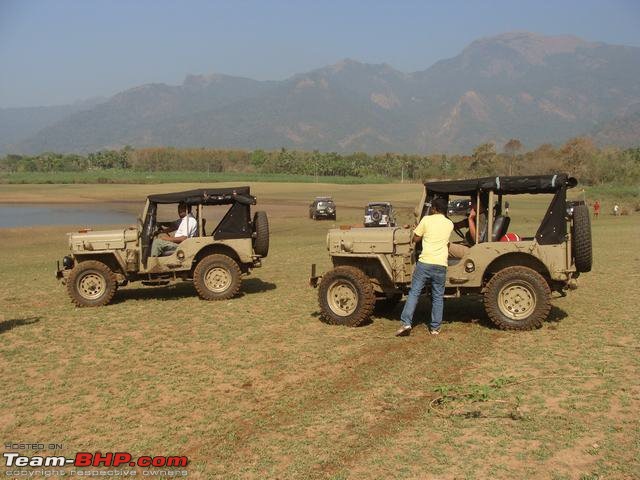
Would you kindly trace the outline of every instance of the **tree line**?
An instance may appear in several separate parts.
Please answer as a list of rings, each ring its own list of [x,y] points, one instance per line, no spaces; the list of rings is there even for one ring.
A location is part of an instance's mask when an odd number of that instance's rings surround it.
[[[288,150],[284,148],[275,151],[255,150],[236,150],[159,147],[135,149],[129,146],[119,150],[105,150],[84,155],[76,154],[46,153],[33,156],[10,154],[0,158],[0,170],[6,173],[29,172],[79,172],[114,169],[153,172],[185,171],[280,174],[330,176],[373,177],[414,180],[438,178],[442,179],[499,175],[526,175],[565,172],[577,177],[582,183],[594,185],[614,182],[627,185],[638,184],[640,180],[640,147],[628,149],[610,148],[599,148],[588,138],[576,137],[559,146],[546,144],[526,152],[520,140],[510,139],[499,151],[494,143],[485,143],[477,146],[471,154],[461,155],[432,154],[426,155],[400,154],[396,153],[370,154],[360,152],[345,154],[330,152]]]

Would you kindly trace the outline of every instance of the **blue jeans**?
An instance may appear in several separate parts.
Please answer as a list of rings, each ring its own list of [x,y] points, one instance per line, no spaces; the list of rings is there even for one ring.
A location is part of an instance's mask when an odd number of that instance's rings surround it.
[[[419,298],[426,283],[430,280],[431,286],[431,298],[432,306],[430,327],[435,330],[439,329],[442,322],[443,310],[443,299],[445,288],[446,274],[447,268],[441,265],[427,264],[417,261],[414,271],[410,291],[401,315],[402,323],[407,326],[411,326],[413,317]]]

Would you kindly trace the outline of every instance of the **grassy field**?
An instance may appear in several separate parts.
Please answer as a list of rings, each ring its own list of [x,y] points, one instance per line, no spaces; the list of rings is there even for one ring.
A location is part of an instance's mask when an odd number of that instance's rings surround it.
[[[593,225],[595,263],[592,273],[581,276],[579,289],[555,300],[549,321],[538,331],[513,333],[493,329],[477,299],[446,300],[443,333],[433,339],[420,327],[408,338],[393,338],[401,309],[374,318],[371,324],[353,329],[325,325],[318,320],[317,292],[306,285],[311,262],[329,268],[324,235],[334,223],[307,220],[307,205],[314,195],[331,193],[337,201],[339,224],[361,222],[362,206],[368,200],[392,200],[405,222],[421,191],[418,185],[333,185],[252,183],[261,207],[269,212],[272,230],[272,249],[263,266],[244,280],[242,296],[220,304],[200,301],[189,283],[160,288],[131,285],[119,291],[113,304],[99,309],[76,309],[53,277],[55,261],[67,253],[65,227],[2,229],[5,256],[0,264],[0,358],[6,391],[0,398],[0,431],[5,442],[63,442],[63,453],[128,451],[135,455],[189,455],[189,478],[313,478],[324,479],[451,478],[640,479],[640,327],[638,323],[640,270],[640,216],[613,217],[605,214]],[[146,194],[191,188],[195,185],[2,185],[0,201],[126,202],[136,212]],[[543,209],[542,197],[520,197],[510,202],[515,232],[532,230]],[[416,318],[425,319],[429,310],[428,301],[421,302]]]
[[[257,181],[266,182],[309,183],[321,182],[341,184],[368,184],[385,183],[389,181],[383,177],[357,177],[300,175],[257,173],[211,172],[193,171],[174,171],[152,172],[118,169],[110,169],[79,172],[20,172],[14,173],[0,172],[0,184],[97,184],[154,184],[184,182],[206,183],[211,182],[253,182]]]

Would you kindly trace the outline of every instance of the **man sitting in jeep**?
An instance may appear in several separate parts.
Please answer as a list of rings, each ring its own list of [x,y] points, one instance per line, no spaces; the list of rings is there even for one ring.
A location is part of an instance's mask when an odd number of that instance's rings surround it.
[[[169,235],[165,239],[157,238],[154,239],[152,244],[150,256],[156,257],[161,256],[167,252],[171,252],[177,249],[179,243],[188,238],[196,236],[197,232],[197,221],[191,213],[187,211],[187,204],[181,201],[178,205],[179,225],[173,237]],[[171,230],[165,230],[168,234]]]
[[[471,200],[471,208],[467,218],[454,223],[454,229],[459,231],[460,228],[468,228],[464,238],[466,245],[463,243],[450,243],[449,250],[450,256],[456,258],[463,258],[468,252],[470,247],[476,244],[475,243],[477,230],[476,219],[478,218],[477,209],[477,200],[473,197]],[[479,216],[480,239],[481,238],[486,235],[487,221],[486,210],[482,201]]]

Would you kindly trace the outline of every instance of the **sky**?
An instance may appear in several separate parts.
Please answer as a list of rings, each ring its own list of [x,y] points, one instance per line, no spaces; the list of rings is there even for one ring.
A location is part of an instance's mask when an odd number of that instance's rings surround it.
[[[589,41],[640,46],[640,0],[466,0],[435,1],[339,0],[310,1],[302,0],[231,0],[227,1],[173,0],[0,0],[0,108],[67,104],[92,97],[107,96],[146,83],[181,84],[187,74],[223,73],[261,80],[278,80],[348,58],[368,63],[386,63],[403,72],[424,70],[437,61],[455,56],[474,40],[510,31],[529,31],[547,35],[572,34]]]

